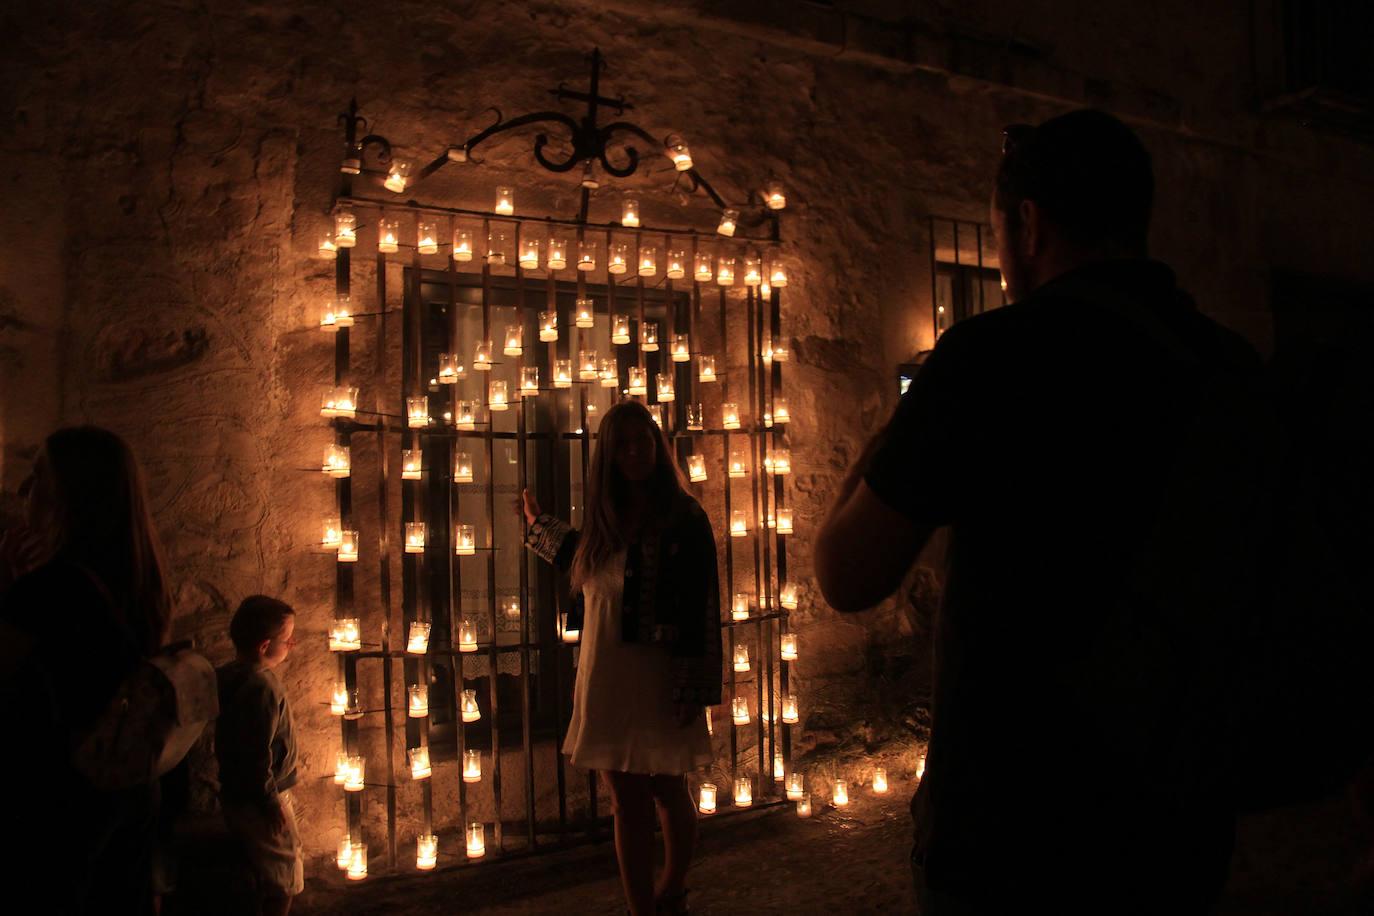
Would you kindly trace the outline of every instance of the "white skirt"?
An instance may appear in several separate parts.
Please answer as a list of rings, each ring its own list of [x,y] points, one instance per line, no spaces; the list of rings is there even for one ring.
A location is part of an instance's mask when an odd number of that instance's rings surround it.
[[[585,609],[571,720],[562,749],[572,764],[580,768],[646,774],[684,774],[712,761],[713,755],[703,712],[685,727],[678,723],[672,696],[672,677],[669,652],[662,646],[628,643],[621,640],[621,605],[626,554],[623,550],[583,587]]]

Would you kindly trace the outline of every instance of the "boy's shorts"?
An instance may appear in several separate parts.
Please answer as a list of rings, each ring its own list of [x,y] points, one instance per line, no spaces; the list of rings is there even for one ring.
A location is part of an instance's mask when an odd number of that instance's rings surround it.
[[[257,805],[226,803],[223,807],[226,823],[244,851],[262,891],[278,891],[293,897],[303,891],[303,853],[298,831],[297,818],[291,792],[285,791],[278,794],[285,814],[285,826],[275,831],[269,824],[265,815]]]

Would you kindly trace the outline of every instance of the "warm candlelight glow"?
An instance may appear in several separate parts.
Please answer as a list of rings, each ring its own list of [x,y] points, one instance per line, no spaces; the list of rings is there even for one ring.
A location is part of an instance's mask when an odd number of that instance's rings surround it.
[[[341,294],[327,303],[321,314],[320,325],[321,329],[327,332],[334,332],[340,328],[353,326],[354,322],[351,310],[351,300],[349,296]]]
[[[782,634],[780,638],[780,656],[782,660],[791,661],[796,661],[798,657],[798,638],[796,633],[788,632]]]
[[[716,367],[716,363],[714,355],[707,355],[703,354],[698,357],[698,371],[699,381],[703,383],[715,382],[717,380]]]
[[[798,704],[795,695],[788,694],[783,697],[782,712],[781,720],[785,724],[799,724]]]
[[[579,328],[590,328],[594,327],[594,304],[592,299],[578,299],[575,303],[575,326]]]
[[[460,483],[469,483],[473,482],[473,462],[470,454],[466,452],[459,452],[455,454],[454,467],[454,481]],[[459,526],[460,529],[464,526]]]
[[[628,315],[615,315],[612,320],[611,343],[619,345],[629,344],[631,339],[630,334],[630,320]]]
[[[562,358],[554,360],[553,387],[556,389],[567,389],[572,387],[573,382],[572,361],[569,359]]]
[[[704,429],[703,420],[703,410],[700,401],[692,404],[687,405],[686,416],[686,423],[688,431],[700,431]]]
[[[320,236],[318,244],[318,252],[323,259],[330,260],[337,259],[337,253],[338,249],[331,231],[327,231]]]
[[[466,377],[465,369],[460,362],[458,354],[454,353],[440,353],[438,359],[437,378],[440,384],[455,384],[459,378]]]
[[[423,553],[425,546],[426,527],[424,522],[406,522],[405,527],[405,540],[404,549],[405,553]]]
[[[735,274],[735,258],[722,256],[718,260],[716,277],[716,281],[719,286],[730,286],[734,284]]]
[[[793,772],[786,777],[786,797],[790,800],[797,800],[804,797],[804,778],[802,774],[798,772]]]
[[[745,455],[743,450],[733,449],[730,452],[728,466],[728,476],[731,478],[743,478],[747,476],[747,465]]]
[[[568,628],[568,613],[564,612],[559,615],[558,625],[563,643],[576,644],[580,638],[580,630],[575,628]]]
[[[509,620],[514,621],[518,621],[521,616],[521,606],[518,596],[508,596],[502,599],[500,603],[505,617]]]
[[[479,371],[490,371],[492,366],[493,342],[490,340],[481,340],[476,343],[474,351],[473,369]]]
[[[924,775],[926,767],[926,762],[927,758],[926,753],[922,752],[917,755],[917,762],[915,770],[915,776],[918,781],[922,779]]]
[[[782,476],[791,474],[791,457],[789,449],[776,449],[771,453],[772,457],[772,462],[771,473]]]
[[[597,350],[580,350],[578,357],[578,379],[584,381],[594,381],[597,377]]]
[[[794,533],[793,522],[793,510],[790,508],[779,508],[777,511],[777,533],[780,535],[790,535]]]
[[[780,397],[774,399],[773,414],[773,422],[779,425],[784,425],[790,422],[790,412],[787,399]],[[790,458],[789,456],[788,466],[790,472]]]
[[[459,430],[476,430],[476,418],[478,407],[478,402],[469,400],[458,401],[455,417],[455,428]]]
[[[326,447],[323,458],[322,467],[322,472],[333,478],[345,478],[349,476],[351,469],[350,450],[348,446],[334,444]]]
[[[481,715],[477,700],[475,689],[466,689],[462,691],[461,718],[462,722],[467,723],[477,722],[481,719]]]
[[[642,277],[653,277],[657,272],[657,249],[654,247],[643,247],[639,249],[638,268],[638,275]]]
[[[359,618],[353,617],[351,618],[337,618],[332,621],[329,637],[329,650],[334,651],[361,651],[360,623]]]
[[[745,592],[739,592],[734,594],[732,604],[732,620],[739,621],[748,619],[751,605],[751,600],[749,594]]]
[[[748,518],[746,510],[740,509],[732,510],[731,524],[730,533],[731,537],[745,537],[749,535]]]
[[[352,248],[356,246],[356,232],[357,222],[356,215],[350,210],[341,208],[334,213],[334,241],[338,248]]]
[[[482,858],[485,854],[485,825],[477,821],[469,825],[466,832],[466,854],[469,859]]]
[[[779,262],[775,261],[771,264],[769,276],[769,285],[774,288],[781,289],[786,287],[788,283],[788,279],[785,267]]]
[[[506,262],[506,237],[504,233],[491,233],[488,237],[487,254],[486,259],[488,264],[494,266],[503,266]]]
[[[721,211],[721,218],[717,228],[717,233],[726,237],[733,237],[739,216],[738,210],[726,208]]]
[[[747,697],[737,697],[732,698],[731,704],[733,724],[737,726],[748,725],[750,722],[750,716]]]
[[[329,516],[323,520],[322,527],[321,546],[326,549],[336,549],[340,546],[342,538],[342,526],[339,517]]]
[[[401,479],[406,480],[422,480],[422,454],[420,449],[404,449],[402,453],[402,468]]]
[[[725,430],[736,430],[740,428],[740,418],[737,404],[732,402],[725,402],[722,406],[722,425]]]
[[[780,363],[787,362],[790,358],[790,350],[786,345],[780,344],[773,347],[772,357],[775,361]]]
[[[438,252],[438,237],[436,224],[432,222],[420,221],[417,225],[417,248],[420,254],[433,254]]]
[[[452,257],[457,262],[467,262],[472,260],[474,251],[472,234],[470,230],[460,230],[455,231],[453,239]]]
[[[752,785],[750,777],[737,777],[735,781],[734,802],[736,806],[741,808],[752,806]]]
[[[504,355],[513,356],[520,356],[523,352],[523,325],[508,325],[505,332],[503,350]]]
[[[710,782],[701,784],[699,790],[698,811],[702,814],[714,814],[717,809],[717,786]]]
[[[684,363],[690,361],[689,334],[672,334],[670,341],[671,360],[676,363]]]
[[[467,783],[476,783],[482,780],[482,763],[480,750],[468,749],[464,753],[462,776],[463,781]]]
[[[356,407],[358,391],[356,387],[341,386],[326,390],[322,402],[321,415],[325,417],[331,417],[354,418],[356,414]]]
[[[428,698],[428,684],[417,684],[408,687],[408,716],[412,718],[423,718],[428,716],[429,709]]]
[[[385,188],[395,193],[402,193],[406,189],[410,168],[410,163],[403,161],[393,161],[383,184]]]
[[[789,610],[796,610],[798,606],[799,588],[795,583],[788,581],[783,584],[780,591],[780,603],[783,608]]]
[[[647,391],[646,372],[644,368],[639,366],[630,366],[628,369],[628,378],[627,393],[632,396],[643,396],[647,395]]]
[[[347,687],[344,683],[340,682],[335,684],[332,693],[330,707],[331,714],[340,717],[345,716],[349,710],[350,704],[350,694]]]
[[[368,873],[367,846],[362,843],[352,843],[351,856],[346,875],[349,880],[362,880],[366,878]]]
[[[626,273],[628,261],[627,244],[623,243],[616,243],[610,246],[608,257],[608,272],[613,275],[620,275]]]
[[[522,239],[519,251],[518,264],[521,269],[535,269],[539,267],[542,242],[536,238],[529,237]]]
[[[431,622],[417,621],[412,621],[409,626],[406,653],[421,655],[425,654],[428,650],[432,626]]]
[[[474,526],[467,524],[460,524],[455,527],[455,553],[459,556],[468,556],[475,555]]]
[[[363,790],[365,783],[365,759],[359,755],[348,755],[343,786],[346,792],[358,792]]]
[[[665,141],[665,150],[666,154],[673,164],[676,171],[687,171],[693,167],[693,162],[688,145],[679,134],[670,134]]]
[[[359,537],[357,530],[344,529],[341,533],[341,539],[337,558],[339,562],[356,562],[358,559]]]
[[[459,647],[461,652],[476,652],[478,647],[476,626],[470,618],[465,618],[460,622],[459,635]]]
[[[737,644],[734,649],[733,662],[733,670],[737,672],[748,672],[750,669],[750,664],[748,648],[745,644]]]
[[[438,843],[438,837],[432,834],[422,834],[417,836],[417,852],[416,867],[420,870],[432,870],[437,866]]]
[[[557,341],[559,336],[557,315],[557,311],[541,311],[539,315],[539,340],[543,342]]]
[[[494,212],[500,215],[508,216],[513,215],[514,209],[513,203],[514,199],[513,190],[508,187],[497,187],[495,199]]]
[[[658,373],[656,377],[656,386],[657,400],[661,403],[667,403],[675,400],[675,391],[673,375],[670,373]]]
[[[425,428],[431,423],[427,396],[410,397],[406,399],[407,407],[407,420],[409,428]]]
[[[604,388],[614,388],[618,386],[618,378],[616,364],[614,360],[607,358],[602,358],[599,363],[598,374],[600,386]]]
[[[626,227],[637,227],[640,225],[639,214],[639,205],[637,200],[630,198],[624,198],[622,206],[622,215],[621,224]]]
[[[849,802],[847,783],[844,779],[836,779],[834,781],[832,793],[832,804],[837,808],[847,806]]]
[[[875,768],[872,786],[875,794],[886,794],[888,790],[887,770],[883,767]]]
[[[581,241],[579,245],[577,266],[577,270],[582,271],[591,271],[595,269],[596,265],[596,246],[595,242],[589,241]]]
[[[655,352],[659,350],[658,327],[657,322],[647,320],[642,322],[640,327],[641,349],[646,352]]]
[[[519,395],[522,399],[539,395],[539,371],[537,366],[526,366],[521,368]]]
[[[777,210],[784,209],[786,205],[786,198],[783,185],[780,181],[775,180],[769,182],[764,193],[765,202],[769,209]]]
[[[489,384],[488,399],[488,409],[492,411],[504,411],[508,409],[508,386],[506,380],[491,380]]]
[[[393,253],[399,251],[399,221],[381,217],[378,221],[378,251],[384,253]]]
[[[548,244],[548,250],[546,263],[549,270],[561,270],[567,267],[567,247],[565,239],[558,237],[550,237]]]
[[[681,279],[685,277],[686,269],[685,251],[680,250],[670,249],[667,253],[667,259],[665,275],[668,279]]]
[[[760,262],[759,257],[745,257],[743,269],[744,272],[742,281],[745,286],[758,286],[762,281]]]
[[[780,751],[774,753],[774,766],[773,777],[775,782],[783,782],[785,774],[785,763],[783,755]]]
[[[347,870],[352,860],[352,843],[350,837],[345,834],[338,845],[336,855],[336,864],[339,869],[343,871]]]
[[[713,262],[712,255],[708,252],[702,252],[698,251],[694,257],[694,280],[701,282],[709,282],[713,277]]]
[[[428,778],[432,775],[432,768],[430,758],[430,752],[428,746],[419,746],[408,749],[411,779],[418,780]]]
[[[802,796],[796,800],[796,811],[799,817],[808,818],[811,816],[812,812],[811,800],[809,796]]]
[[[347,782],[348,776],[351,771],[351,758],[347,753],[340,751],[336,757],[336,767],[334,773],[334,781],[335,785],[342,786]]]
[[[704,456],[699,454],[693,454],[688,457],[688,465],[689,477],[691,482],[703,482],[707,480],[707,473]]]

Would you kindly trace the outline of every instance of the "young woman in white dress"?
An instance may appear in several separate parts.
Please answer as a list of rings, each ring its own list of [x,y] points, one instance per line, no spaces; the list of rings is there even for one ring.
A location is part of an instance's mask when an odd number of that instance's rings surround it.
[[[721,702],[722,668],[716,550],[710,519],[689,492],[667,439],[642,403],[626,400],[609,409],[602,420],[588,478],[587,506],[581,531],[544,513],[527,490],[522,496],[529,548],[570,574],[575,603],[568,628],[579,627],[577,597],[581,597],[581,645],[571,719],[563,749],[574,766],[599,771],[613,803],[616,853],[630,914],[687,913],[685,880],[695,838],[696,814],[684,774],[713,760],[703,708]],[[664,838],[666,864],[655,887],[653,869],[655,807]]]

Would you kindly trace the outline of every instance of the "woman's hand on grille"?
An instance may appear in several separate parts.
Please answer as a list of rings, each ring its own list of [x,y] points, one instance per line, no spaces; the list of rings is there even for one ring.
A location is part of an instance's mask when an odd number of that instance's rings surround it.
[[[541,513],[540,507],[537,501],[531,494],[527,488],[522,491],[522,499],[515,502],[517,512],[522,512],[527,525],[532,525]]]

